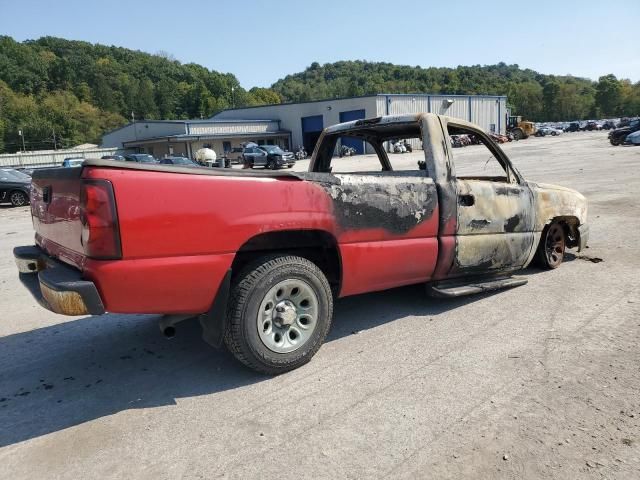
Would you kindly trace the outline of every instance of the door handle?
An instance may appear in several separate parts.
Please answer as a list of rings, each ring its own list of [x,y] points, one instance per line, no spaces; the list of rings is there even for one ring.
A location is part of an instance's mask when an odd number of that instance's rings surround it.
[[[460,206],[473,206],[475,202],[475,198],[474,195],[470,194],[462,194],[458,196]]]

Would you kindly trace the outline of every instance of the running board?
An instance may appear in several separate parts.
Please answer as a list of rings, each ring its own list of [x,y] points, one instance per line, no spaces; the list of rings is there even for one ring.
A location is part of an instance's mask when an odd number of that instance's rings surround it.
[[[509,288],[517,287],[525,284],[529,281],[525,279],[519,279],[511,277],[498,277],[498,278],[476,279],[478,280],[466,283],[460,280],[438,282],[427,285],[427,293],[431,296],[437,298],[452,298],[469,295]]]

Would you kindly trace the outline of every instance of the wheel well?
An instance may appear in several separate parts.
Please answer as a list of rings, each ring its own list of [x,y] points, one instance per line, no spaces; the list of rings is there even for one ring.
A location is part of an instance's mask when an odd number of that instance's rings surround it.
[[[573,216],[560,216],[552,218],[547,225],[549,225],[552,223],[558,223],[562,225],[565,232],[565,235],[567,240],[566,244],[568,248],[572,248],[579,245],[579,228],[580,222],[578,218]]]
[[[342,276],[342,268],[340,255],[337,242],[334,236],[327,232],[319,230],[294,230],[272,232],[256,235],[243,244],[237,252],[231,267],[234,276],[241,271],[244,266],[262,256],[275,253],[283,253],[295,255],[308,259],[317,265],[323,272],[331,286],[333,292],[337,295],[340,291]]]

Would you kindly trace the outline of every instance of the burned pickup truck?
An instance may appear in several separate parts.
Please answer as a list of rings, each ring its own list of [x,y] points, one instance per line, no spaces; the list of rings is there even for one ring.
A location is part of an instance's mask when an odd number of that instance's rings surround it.
[[[14,253],[22,281],[45,308],[66,315],[100,315],[106,312],[162,314],[161,328],[172,334],[178,321],[199,316],[205,340],[216,347],[225,343],[231,352],[248,367],[274,375],[303,365],[318,351],[330,328],[335,298],[423,282],[433,296],[450,297],[525,284],[510,274],[534,262],[549,270],[560,266],[566,248],[584,248],[588,238],[587,203],[582,195],[570,189],[526,181],[500,148],[480,128],[460,120],[428,113],[359,120],[326,128],[318,142],[308,172],[231,170],[133,164],[104,160],[86,160],[82,168],[41,170],[34,173],[31,203],[36,245],[16,248]],[[340,158],[337,154],[344,138],[362,141],[368,155]],[[454,153],[448,136],[461,134],[474,135],[480,144]],[[389,140],[404,138],[414,146],[412,155],[393,155]],[[168,196],[155,193],[169,190],[175,194]]]

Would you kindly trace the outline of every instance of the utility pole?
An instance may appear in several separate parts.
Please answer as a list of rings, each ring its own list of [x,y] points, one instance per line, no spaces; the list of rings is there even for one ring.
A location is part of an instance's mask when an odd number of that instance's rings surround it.
[[[134,125],[134,132],[136,141],[138,140],[137,131],[137,129],[135,123],[135,118],[134,111],[131,111],[131,116],[132,122]]]
[[[232,108],[235,108],[234,90],[234,86],[231,86],[232,105]]]
[[[52,128],[53,132],[53,138],[54,150],[57,150],[57,143],[56,138],[55,127]]]
[[[22,149],[23,153],[26,151],[24,135],[23,130],[19,129],[21,130],[18,130],[18,135],[21,137],[22,141]]]

